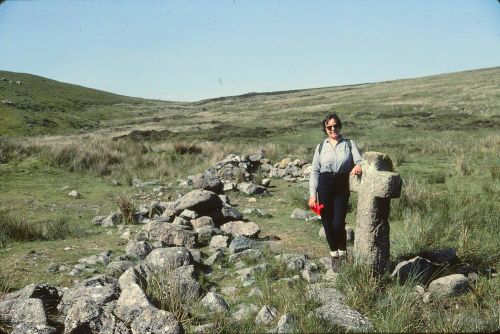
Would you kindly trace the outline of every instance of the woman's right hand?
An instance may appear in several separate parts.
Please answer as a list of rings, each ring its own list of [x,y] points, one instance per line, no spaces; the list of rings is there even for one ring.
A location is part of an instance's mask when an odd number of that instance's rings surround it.
[[[310,196],[308,203],[309,207],[312,208],[317,201],[316,196]]]

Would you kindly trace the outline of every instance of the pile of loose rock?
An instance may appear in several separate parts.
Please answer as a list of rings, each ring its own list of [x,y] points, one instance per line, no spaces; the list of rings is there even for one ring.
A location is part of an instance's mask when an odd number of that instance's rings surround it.
[[[161,278],[166,291],[176,291],[185,304],[197,304],[207,312],[228,312],[230,308],[228,300],[237,288],[255,286],[255,275],[268,268],[263,251],[268,241],[258,240],[260,229],[256,223],[241,220],[243,216],[225,203],[215,192],[199,189],[190,192],[166,206],[156,205],[149,212],[155,212],[128,243],[125,248],[125,255],[112,259],[112,254],[107,252],[81,259],[70,273],[76,275],[97,264],[106,266],[105,273],[82,281],[69,288],[59,288],[41,284],[33,284],[6,296],[0,304],[0,317],[14,326],[14,333],[55,333],[57,328],[64,328],[64,333],[182,333],[185,329],[173,313],[158,309],[149,295],[148,285],[155,279]],[[309,298],[321,298],[325,305],[314,313],[338,325],[346,323],[341,316],[326,310],[332,307],[349,309],[339,301],[317,296],[326,293],[341,294],[332,287],[335,274],[320,269],[318,265],[303,255],[284,254],[276,256],[276,260],[284,263],[295,276],[281,279],[291,283],[302,279],[311,284]],[[297,322],[294,315],[267,304],[259,305],[243,303],[233,300],[234,312],[228,315],[235,322],[253,317],[256,324],[276,324],[271,330],[278,332],[287,332],[296,327]],[[213,287],[205,291],[200,283],[201,276],[209,278],[223,260],[233,263],[237,269],[234,274],[240,286]],[[370,322],[355,311],[350,310],[353,316],[348,326],[355,328],[365,328]],[[196,332],[204,332],[216,325],[208,323],[191,329]],[[250,293],[257,296],[263,294],[256,286]],[[258,263],[247,266],[243,259],[251,259]],[[200,247],[205,247],[203,254]]]

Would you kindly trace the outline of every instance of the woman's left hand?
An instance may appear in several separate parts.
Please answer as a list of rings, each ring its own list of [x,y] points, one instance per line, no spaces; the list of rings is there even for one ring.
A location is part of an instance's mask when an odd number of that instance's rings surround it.
[[[352,170],[351,169],[350,175],[358,175],[362,174],[362,170],[360,165],[356,164]]]

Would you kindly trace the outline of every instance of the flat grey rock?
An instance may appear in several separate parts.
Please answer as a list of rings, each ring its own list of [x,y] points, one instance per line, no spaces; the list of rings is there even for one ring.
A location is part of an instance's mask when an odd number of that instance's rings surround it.
[[[332,325],[341,327],[348,331],[366,332],[373,331],[373,325],[367,318],[358,312],[341,303],[332,301],[314,310],[314,315]]]

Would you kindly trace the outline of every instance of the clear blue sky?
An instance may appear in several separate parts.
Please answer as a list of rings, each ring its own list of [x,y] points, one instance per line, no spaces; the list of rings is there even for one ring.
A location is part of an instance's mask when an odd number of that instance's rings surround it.
[[[205,98],[246,93],[330,86],[415,77],[473,69],[500,66],[500,3],[496,0],[375,0],[276,1],[270,0],[194,1],[35,1],[8,1],[0,5],[0,69],[35,74],[58,80],[126,95],[167,100],[192,101]]]

